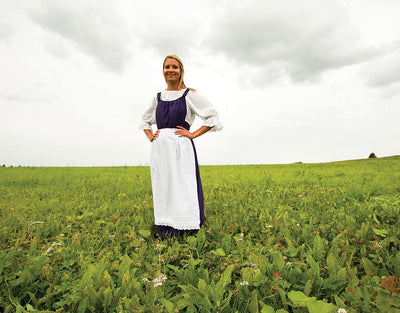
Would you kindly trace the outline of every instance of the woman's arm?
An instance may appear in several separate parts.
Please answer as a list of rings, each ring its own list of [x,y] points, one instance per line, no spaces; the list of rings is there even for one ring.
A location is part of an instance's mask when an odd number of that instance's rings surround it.
[[[178,126],[176,127],[180,129],[176,131],[174,133],[180,137],[184,136],[190,138],[188,139],[193,139],[198,137],[202,135],[212,129],[212,127],[204,126],[202,126],[194,132],[192,133],[188,131],[188,130],[181,126]]]
[[[153,133],[151,129],[144,129],[144,131],[146,135],[151,142],[155,140],[158,137],[159,131],[158,129],[153,135]]]
[[[189,116],[193,113],[199,117],[203,120],[203,126],[210,127],[212,131],[218,131],[222,129],[222,125],[219,119],[218,113],[215,107],[206,98],[202,96],[199,92],[195,91],[196,92],[189,92],[186,98],[186,102],[188,107],[192,113],[187,115],[187,119],[186,120],[190,125],[194,118],[195,117]]]

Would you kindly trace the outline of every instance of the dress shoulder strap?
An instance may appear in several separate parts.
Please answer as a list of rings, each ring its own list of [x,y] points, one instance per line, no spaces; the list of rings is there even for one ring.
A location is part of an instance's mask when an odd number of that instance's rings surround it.
[[[187,88],[184,93],[182,97],[186,97],[187,93],[188,95],[189,89],[190,88]]]
[[[161,93],[162,92],[158,92],[157,94],[157,98],[159,102],[160,101]]]

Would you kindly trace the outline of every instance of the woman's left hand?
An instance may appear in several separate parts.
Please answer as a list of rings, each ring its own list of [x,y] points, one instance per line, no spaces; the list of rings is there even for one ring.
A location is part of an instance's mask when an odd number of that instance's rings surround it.
[[[193,139],[193,134],[190,132],[185,128],[181,126],[177,126],[178,130],[174,131],[176,132],[174,133],[180,137],[184,136],[190,138],[188,139]]]

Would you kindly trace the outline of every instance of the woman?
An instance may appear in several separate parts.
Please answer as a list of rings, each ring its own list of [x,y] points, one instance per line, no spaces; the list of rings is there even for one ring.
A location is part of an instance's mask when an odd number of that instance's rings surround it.
[[[158,235],[162,238],[190,233],[199,229],[205,219],[203,193],[199,173],[199,169],[195,147],[192,139],[198,137],[211,130],[216,131],[222,129],[217,112],[210,102],[193,89],[186,88],[184,81],[184,67],[179,57],[175,55],[168,55],[163,61],[163,73],[167,86],[166,90],[158,93],[154,98],[150,106],[143,115],[140,129],[144,130],[145,134],[152,144],[150,168],[151,173],[155,223]],[[197,115],[204,121],[202,126],[194,132],[190,132],[190,126]],[[151,124],[157,124],[157,131],[153,133]]]

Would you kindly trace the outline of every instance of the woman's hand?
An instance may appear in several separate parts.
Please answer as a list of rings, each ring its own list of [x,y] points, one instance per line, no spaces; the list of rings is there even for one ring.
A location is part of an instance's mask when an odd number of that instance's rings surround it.
[[[151,142],[157,139],[159,135],[159,132],[161,131],[157,130],[153,135],[153,137],[151,141]]]
[[[184,136],[189,138],[190,139],[194,139],[202,135],[210,130],[211,130],[212,127],[205,126],[201,126],[199,129],[192,133],[188,131],[188,130],[181,126],[177,126],[178,130],[174,133],[180,137]]]
[[[190,138],[188,139],[193,139],[194,137],[192,133],[190,132],[185,128],[181,126],[177,126],[178,130],[175,131],[175,134],[180,137],[184,136]]]
[[[151,142],[152,142],[156,139],[157,139],[159,134],[159,130],[158,130],[153,134],[151,130],[149,129],[145,129],[144,131],[146,135],[150,141]]]

